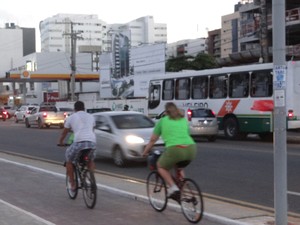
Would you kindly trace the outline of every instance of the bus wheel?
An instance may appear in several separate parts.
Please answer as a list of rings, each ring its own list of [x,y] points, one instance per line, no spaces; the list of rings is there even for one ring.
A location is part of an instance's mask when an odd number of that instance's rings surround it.
[[[237,120],[235,118],[231,117],[230,117],[226,119],[224,123],[224,133],[226,138],[231,139],[236,139],[238,137],[238,133],[239,129]]]

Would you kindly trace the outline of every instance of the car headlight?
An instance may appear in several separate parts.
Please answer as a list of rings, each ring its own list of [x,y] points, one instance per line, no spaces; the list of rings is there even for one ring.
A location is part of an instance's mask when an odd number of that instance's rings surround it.
[[[132,144],[141,144],[145,142],[143,138],[137,136],[131,135],[127,135],[125,139],[127,143]]]

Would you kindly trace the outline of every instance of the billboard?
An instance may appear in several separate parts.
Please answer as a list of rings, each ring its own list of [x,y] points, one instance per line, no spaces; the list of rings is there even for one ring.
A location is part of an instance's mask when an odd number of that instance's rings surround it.
[[[165,44],[143,45],[145,46],[131,48],[130,43],[130,33],[117,33],[112,36],[112,52],[106,53],[100,55],[100,98],[119,98],[142,97],[147,97],[148,91],[148,84],[152,74],[165,73]]]

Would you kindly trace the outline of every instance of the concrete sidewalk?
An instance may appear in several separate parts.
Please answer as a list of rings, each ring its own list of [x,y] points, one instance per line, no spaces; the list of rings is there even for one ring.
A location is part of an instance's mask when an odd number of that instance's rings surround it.
[[[274,224],[274,219],[272,214],[266,211],[253,208],[246,207],[239,204],[233,204],[225,201],[221,201],[205,196],[204,199],[205,212],[204,216],[207,220],[215,222],[215,224],[236,225],[244,225],[248,224],[255,225],[270,225]],[[97,173],[96,178],[99,190],[103,190],[139,201],[142,201],[148,204],[148,200],[146,190],[146,186],[144,182],[139,182],[122,177],[117,177],[106,174]],[[63,166],[31,159],[21,157],[3,153],[0,153],[0,159],[13,162],[19,163],[20,166],[25,166],[27,165],[38,168],[41,172],[56,174],[63,177],[65,173],[65,169]],[[12,208],[8,205],[0,201],[0,211],[4,213],[4,210],[11,210],[12,216],[3,220],[1,214],[1,222],[8,220],[9,221],[14,218],[30,218],[33,222],[30,224],[52,224],[46,221],[33,215],[24,214],[20,209]],[[300,225],[300,218],[289,218],[290,225]],[[169,203],[168,208],[179,211],[180,209],[178,205],[174,203]],[[18,224],[16,223],[8,223],[0,223],[4,225],[9,224]]]

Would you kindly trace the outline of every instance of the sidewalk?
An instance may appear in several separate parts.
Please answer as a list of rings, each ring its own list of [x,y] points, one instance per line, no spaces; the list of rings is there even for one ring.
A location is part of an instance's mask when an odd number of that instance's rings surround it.
[[[248,224],[255,225],[270,225],[274,224],[274,220],[273,215],[265,211],[246,207],[236,204],[232,204],[225,201],[214,200],[214,199],[208,197],[204,197],[205,211],[204,218],[217,224],[234,225],[244,225]],[[137,182],[129,179],[115,177],[108,174],[101,174],[97,173],[96,178],[99,190],[102,190],[116,194],[142,202],[148,203],[145,183],[141,182]],[[0,159],[16,162],[23,165],[27,165],[39,168],[43,172],[56,174],[63,177],[65,173],[65,168],[59,165],[11,155],[3,153],[0,153]],[[23,220],[29,217],[33,222],[29,224],[47,224],[52,225],[52,224],[40,218],[37,218],[32,215],[28,215],[16,208],[12,208],[0,201],[0,211],[4,213],[4,210],[10,210],[10,216],[3,219],[1,215],[1,221],[3,225],[10,224],[18,224],[18,222],[12,223],[8,222],[18,218]],[[300,218],[289,218],[290,225],[300,225]],[[178,205],[170,203],[167,208],[179,211],[180,209]]]

